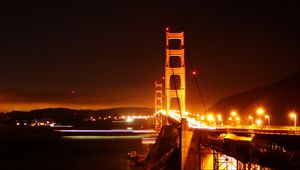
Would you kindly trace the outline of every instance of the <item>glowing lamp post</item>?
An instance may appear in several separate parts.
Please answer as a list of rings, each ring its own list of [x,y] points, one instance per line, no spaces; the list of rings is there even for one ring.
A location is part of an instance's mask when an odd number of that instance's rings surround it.
[[[236,111],[232,111],[231,114],[234,118],[237,114],[237,112]]]
[[[269,120],[268,121],[268,126],[270,126],[270,116],[269,115],[265,115],[265,119]]]
[[[207,117],[209,125],[210,123],[211,125],[211,123],[214,119],[213,115],[209,114]]]
[[[202,122],[203,121],[205,120],[205,116],[203,115],[202,114],[200,118]]]
[[[229,120],[231,124],[233,124],[237,123],[237,118],[236,120],[237,112],[235,111],[231,111],[230,115],[232,116],[228,118],[230,119]],[[233,120],[233,121],[232,122],[232,120]]]
[[[251,120],[251,125],[255,124],[253,122],[253,118],[254,117],[250,116],[247,118]]]
[[[262,124],[262,120],[261,119],[257,119],[256,122],[257,126],[260,126]]]
[[[238,125],[240,125],[240,118],[239,117],[235,117],[236,123]]]
[[[218,121],[220,124],[220,125],[224,124],[222,122],[222,115],[218,114],[217,117]]]
[[[232,123],[232,118],[230,116],[228,119],[229,121],[230,126]]]
[[[262,108],[258,108],[256,111],[256,112],[258,115],[262,115],[264,113],[264,109]]]
[[[218,114],[220,115],[217,115],[218,121],[222,121],[222,115]]]
[[[297,114],[293,112],[291,112],[289,116],[290,116],[290,118],[294,120],[294,125],[296,129],[297,123]]]

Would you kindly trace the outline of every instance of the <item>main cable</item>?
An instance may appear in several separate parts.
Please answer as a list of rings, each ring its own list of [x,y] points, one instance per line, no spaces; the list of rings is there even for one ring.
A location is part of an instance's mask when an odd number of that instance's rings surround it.
[[[192,63],[190,57],[188,47],[189,46],[185,45],[186,53],[186,57],[190,67],[192,71],[192,77],[196,87],[198,94],[200,97],[200,99],[204,109],[204,113],[206,114],[207,113],[207,109],[202,93],[200,89],[200,87],[198,81],[196,77],[196,71],[195,71]]]

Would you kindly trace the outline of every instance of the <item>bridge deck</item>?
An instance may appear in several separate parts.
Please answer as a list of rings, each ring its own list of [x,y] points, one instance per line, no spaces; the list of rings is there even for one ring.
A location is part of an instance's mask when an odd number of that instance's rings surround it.
[[[206,123],[187,116],[182,116],[183,119],[184,118],[186,119],[188,123],[188,127],[195,130],[199,129],[199,130],[203,129],[208,130],[212,130],[216,132],[229,133],[227,132],[238,133],[259,134],[265,134],[294,135],[299,135],[300,137],[300,129],[294,126],[267,126],[237,125],[228,125],[212,126],[208,126]],[[174,122],[178,123],[178,125],[181,121],[181,116],[178,113],[172,112],[171,112],[168,117]]]

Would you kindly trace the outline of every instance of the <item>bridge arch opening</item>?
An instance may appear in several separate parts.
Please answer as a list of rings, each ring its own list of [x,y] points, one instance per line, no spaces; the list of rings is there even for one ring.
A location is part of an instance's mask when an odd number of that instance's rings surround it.
[[[182,48],[181,45],[181,40],[179,39],[169,39],[168,48],[169,49],[177,50],[176,49],[178,50]]]
[[[176,97],[172,97],[174,98],[171,98],[170,103],[170,110],[179,110],[178,99],[180,103],[180,99]]]
[[[172,68],[180,68],[182,64],[181,59],[181,57],[179,56],[170,56],[169,61],[169,66]]]
[[[181,87],[181,80],[180,75],[171,75],[170,78],[170,89],[173,90],[180,89]]]

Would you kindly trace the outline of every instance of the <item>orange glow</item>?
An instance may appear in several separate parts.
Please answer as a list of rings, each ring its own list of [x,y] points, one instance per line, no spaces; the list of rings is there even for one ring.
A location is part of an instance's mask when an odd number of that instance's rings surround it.
[[[296,128],[297,124],[297,114],[295,112],[291,112],[289,116],[294,120],[294,125]]]
[[[257,119],[256,122],[256,123],[259,127],[262,123],[262,120],[261,119]]]
[[[294,119],[296,118],[296,113],[292,112],[291,111],[290,116],[293,120]]]
[[[213,120],[213,116],[211,115],[209,115],[207,116],[208,120]]]
[[[264,118],[268,120],[268,124],[270,127],[270,116],[268,115],[263,116],[266,117]]]
[[[217,116],[218,120],[222,120],[222,115],[218,114]]]
[[[95,109],[95,110],[99,109],[103,109],[117,107],[123,107],[124,106],[115,105],[88,104],[77,104],[59,103],[34,103],[36,102],[30,103],[31,102],[25,103],[27,102],[23,103],[15,102],[17,103],[0,103],[0,110],[1,112],[18,111],[28,111],[36,109],[53,108],[61,108],[80,109]],[[125,108],[127,106],[125,105],[124,105]]]
[[[205,116],[203,114],[200,119],[203,121],[204,119],[205,121]]]
[[[247,118],[251,120],[251,123],[253,126],[254,122],[253,124],[253,118],[254,117],[250,116]]]
[[[236,111],[232,111],[231,114],[232,116],[236,116],[237,114],[237,112]]]
[[[261,115],[265,112],[263,108],[261,107],[262,108],[258,108],[256,111],[257,114]]]

